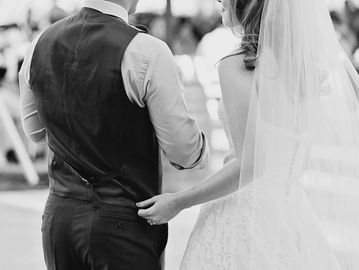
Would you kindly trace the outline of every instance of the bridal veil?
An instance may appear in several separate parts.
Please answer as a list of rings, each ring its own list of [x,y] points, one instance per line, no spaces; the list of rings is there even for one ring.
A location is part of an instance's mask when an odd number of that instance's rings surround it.
[[[267,0],[262,16],[261,30],[259,39],[258,62],[256,70],[248,119],[242,161],[239,196],[242,188],[250,190],[251,215],[249,255],[248,270],[359,270],[359,106],[358,101],[359,77],[339,44],[324,0]]]

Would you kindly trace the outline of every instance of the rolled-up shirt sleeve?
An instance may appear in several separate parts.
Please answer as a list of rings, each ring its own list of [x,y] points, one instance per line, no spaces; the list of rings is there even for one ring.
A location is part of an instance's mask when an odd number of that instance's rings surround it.
[[[24,131],[26,135],[30,140],[34,142],[39,143],[44,141],[46,137],[46,131],[45,127],[41,122],[39,118],[36,106],[36,102],[34,93],[30,86],[30,71],[32,56],[38,39],[35,39],[31,44],[25,56],[21,69],[19,73],[20,99],[20,107],[22,124]]]
[[[154,126],[159,143],[162,150],[173,166],[179,169],[204,168],[207,164],[209,157],[209,152],[206,138],[196,124],[195,120],[189,116],[182,92],[183,89],[178,76],[178,69],[174,61],[173,55],[168,47],[165,43],[160,43],[157,49],[148,62],[148,66],[146,74],[143,81],[143,86],[145,90],[145,94],[144,99],[148,107],[151,119]]]

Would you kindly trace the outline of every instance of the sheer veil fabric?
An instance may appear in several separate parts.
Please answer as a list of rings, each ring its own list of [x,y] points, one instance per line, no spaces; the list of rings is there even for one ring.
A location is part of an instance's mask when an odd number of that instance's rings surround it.
[[[262,16],[261,31],[259,39],[258,64],[256,68],[243,152],[239,197],[243,188],[249,191],[251,213],[250,224],[250,243],[246,252],[249,256],[247,266],[251,270],[359,270],[359,104],[355,92],[359,87],[359,77],[339,44],[324,0],[267,0]],[[232,256],[233,260],[241,257],[241,251],[234,248],[233,253],[238,252],[238,256]],[[236,247],[234,236],[230,245]]]

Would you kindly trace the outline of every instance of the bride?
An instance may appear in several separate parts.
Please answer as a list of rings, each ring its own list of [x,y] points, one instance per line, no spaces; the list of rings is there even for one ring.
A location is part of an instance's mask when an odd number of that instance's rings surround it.
[[[224,24],[243,36],[239,49],[220,61],[219,72],[223,99],[219,111],[232,151],[226,158],[223,168],[192,188],[176,193],[159,195],[138,204],[140,215],[153,225],[166,223],[184,209],[199,204],[203,204],[196,224],[189,241],[181,266],[181,270],[359,270],[359,142],[359,105],[355,92],[359,87],[359,77],[338,43],[324,0],[219,0]]]

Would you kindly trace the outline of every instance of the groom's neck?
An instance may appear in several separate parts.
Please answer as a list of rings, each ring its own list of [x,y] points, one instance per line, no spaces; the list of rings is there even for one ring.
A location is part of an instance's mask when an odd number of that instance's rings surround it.
[[[104,1],[111,2],[119,5],[126,9],[128,12],[129,13],[133,13],[132,10],[132,5],[131,0],[102,0]]]

